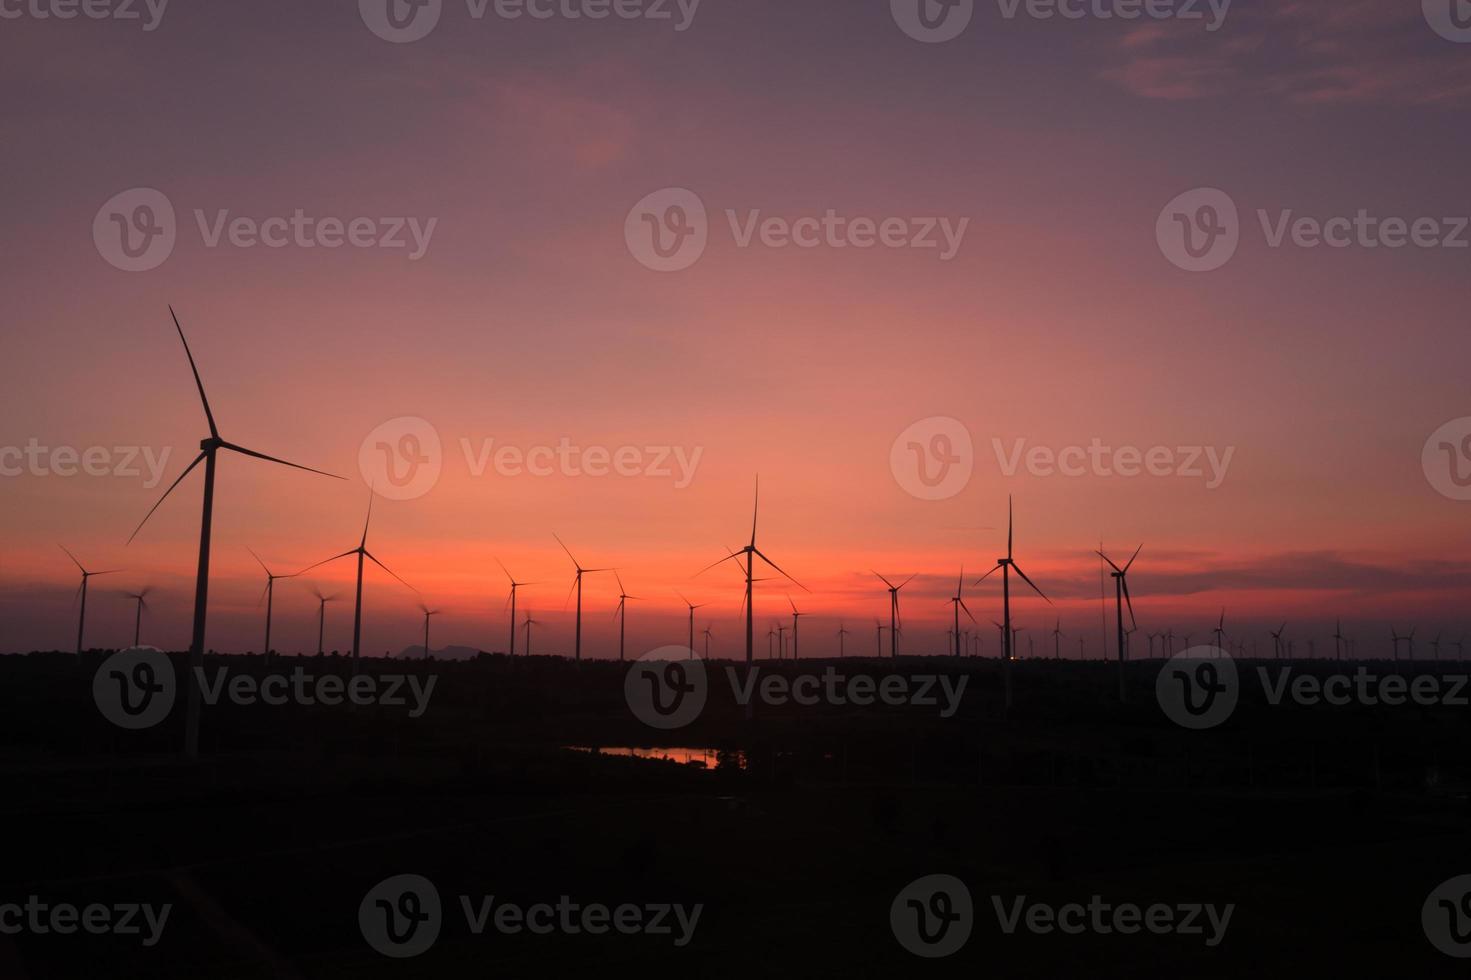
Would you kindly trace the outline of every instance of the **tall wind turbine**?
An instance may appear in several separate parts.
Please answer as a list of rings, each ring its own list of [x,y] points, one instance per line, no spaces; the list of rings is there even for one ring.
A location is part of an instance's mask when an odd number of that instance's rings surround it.
[[[1274,641],[1274,655],[1275,659],[1282,659],[1283,643],[1282,638],[1287,624],[1284,621],[1277,631],[1269,631]]]
[[[876,656],[881,658],[882,654],[882,632],[889,627],[883,626],[880,620],[875,619],[876,631]]]
[[[805,591],[809,591],[761,552],[757,546],[757,517],[759,513],[759,476],[756,481],[751,538],[747,546],[710,565],[700,573],[743,554],[745,559],[742,565],[746,578],[745,605],[746,625],[746,665],[752,664],[754,628],[753,621],[753,574],[755,559],[759,558],[777,572]],[[747,701],[747,710],[749,715],[751,701]]]
[[[1137,624],[1127,584],[1127,574],[1142,548],[1142,543],[1122,569],[1101,551],[1097,552],[1113,570],[1110,574],[1114,578],[1116,586],[1116,611],[1118,636],[1119,696],[1121,702],[1125,701],[1127,692],[1126,686],[1125,665],[1127,658],[1127,636],[1124,626],[1123,613],[1126,602],[1131,622],[1137,630]]]
[[[554,533],[554,537],[572,562],[575,569],[573,588],[576,593],[575,640],[575,660],[580,663],[582,608],[582,581],[584,574],[604,572],[613,570],[606,568],[586,569],[581,566],[562,540]]]
[[[337,599],[335,594],[330,596],[323,594],[319,588],[313,587],[313,593],[319,602],[319,625],[318,656],[322,656],[324,652],[324,642],[325,608],[326,604]]]
[[[373,555],[367,548],[367,541],[373,501],[373,492],[370,491],[369,506],[360,544],[355,548],[316,563],[303,570],[301,574],[345,557],[356,556],[356,574],[352,656],[353,671],[356,672],[360,654],[363,586],[365,559],[371,560],[396,580],[417,594],[416,590]]]
[[[619,620],[620,624],[619,641],[619,661],[623,662],[625,658],[624,650],[625,646],[626,602],[631,599],[640,601],[641,597],[628,595],[620,577],[615,571],[615,578],[618,583],[620,592],[618,605],[615,610],[615,615]]]
[[[1342,661],[1343,645],[1345,638],[1341,632],[1341,620],[1336,620],[1335,629],[1333,636],[1335,643],[1335,659]]]
[[[1223,649],[1224,635],[1224,615],[1225,611],[1223,607],[1217,626],[1213,631],[1215,638],[1215,645],[1218,650]]]
[[[963,601],[963,588],[964,572],[962,564],[957,585],[956,595],[947,600],[952,603],[955,657],[961,657],[961,636],[959,626],[959,612],[963,609],[974,624],[978,622]]]
[[[144,611],[147,607],[146,597],[152,591],[151,587],[145,587],[136,593],[126,593],[127,597],[136,601],[135,624],[135,630],[133,646],[137,647],[140,643],[141,627],[141,618]]]
[[[424,643],[423,647],[424,653],[422,659],[428,660],[430,652],[429,635],[430,637],[430,623],[431,617],[441,614],[439,610],[431,610],[427,605],[420,603],[420,609],[424,616]]]
[[[266,603],[265,634],[263,648],[263,657],[268,661],[271,654],[270,642],[273,606],[274,584],[276,580],[295,578],[299,573],[294,573],[287,575],[273,574],[260,557],[251,549],[247,548],[268,577],[262,597]]]
[[[779,623],[776,627],[778,635],[778,660],[784,660],[786,651],[785,638],[785,634],[788,628],[783,624]]]
[[[712,629],[709,623],[703,631],[704,641],[704,659],[708,661],[709,657],[709,647]]]
[[[1015,561],[1013,555],[1013,523],[1012,502],[1009,496],[1008,501],[1008,522],[1007,553],[1005,557],[997,559],[995,565],[974,584],[979,584],[999,569],[1002,573],[1003,589],[1003,614],[1004,628],[1002,632],[1003,645],[1003,663],[1009,663],[1014,657],[1012,646],[1013,632],[1011,628],[1010,593],[1010,574],[1013,569],[1030,588],[1051,605],[1051,600],[1036,586]]]
[[[510,611],[510,639],[509,656],[515,656],[516,634],[517,630],[516,619],[516,605],[517,593],[519,588],[537,584],[529,582],[520,582],[515,579],[498,557],[496,560],[507,576],[510,583],[510,591],[507,603]]]
[[[897,636],[902,630],[902,618],[899,612],[899,591],[912,581],[916,576],[912,575],[896,586],[880,573],[873,571],[874,575],[884,583],[889,591],[891,620],[890,627],[891,651],[891,659],[897,658]]]
[[[170,312],[189,361],[210,433],[200,444],[201,452],[156,502],[129,538],[130,543],[167,497],[200,462],[205,462],[202,514],[190,654],[190,664],[186,719],[185,750],[187,758],[197,758],[200,699],[199,676],[202,672],[206,629],[209,569],[215,475],[218,452],[222,449],[242,455],[337,479],[341,477],[254,451],[226,441],[220,436],[195,363],[176,314],[170,306]]]
[[[541,625],[541,622],[533,619],[530,611],[528,609],[523,626],[525,633],[525,656],[530,657],[532,653],[531,638],[532,625]]]
[[[688,624],[689,628],[688,641],[688,646],[691,658],[695,657],[694,640],[695,631],[694,626],[694,614],[697,609],[709,604],[708,603],[696,604],[691,603],[683,594],[676,590],[676,595],[687,605],[689,615]]]
[[[1061,630],[1060,623],[1060,618],[1058,618],[1053,631],[1055,659],[1060,659],[1060,639],[1067,635]],[[1151,655],[1152,653],[1152,644],[1151,646]]]
[[[80,607],[77,637],[76,652],[79,656],[83,651],[83,644],[88,586],[90,578],[95,576],[118,573],[119,569],[113,569],[95,572],[87,570],[65,546],[59,546],[80,570],[82,578],[77,595],[80,599]]]
[[[845,637],[850,632],[846,628],[845,623],[840,622],[840,628],[836,633],[840,642],[840,659],[845,657]]]
[[[799,611],[788,594],[788,599],[792,609],[792,627],[793,641],[792,646],[793,660],[798,659],[798,627],[800,617],[806,614]]]

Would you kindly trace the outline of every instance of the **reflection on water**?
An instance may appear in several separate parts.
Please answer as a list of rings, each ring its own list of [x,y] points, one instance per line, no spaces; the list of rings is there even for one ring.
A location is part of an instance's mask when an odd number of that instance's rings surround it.
[[[607,747],[567,746],[571,750],[599,754],[668,761],[704,769],[733,768],[746,769],[747,761],[743,752],[716,749],[705,747]]]

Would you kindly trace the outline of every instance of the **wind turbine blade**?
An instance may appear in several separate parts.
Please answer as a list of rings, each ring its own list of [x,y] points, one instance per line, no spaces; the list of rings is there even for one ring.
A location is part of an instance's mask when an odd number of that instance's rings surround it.
[[[269,567],[267,567],[258,554],[253,551],[248,545],[246,550],[250,552],[257,562],[269,577],[273,577]]]
[[[754,549],[756,538],[757,522],[757,518],[759,511],[759,473],[755,480],[755,492],[753,502],[753,516],[750,546]]]
[[[509,580],[513,583],[515,582],[514,578],[500,559],[496,557],[497,564],[503,569]]]
[[[976,580],[972,585],[978,585],[982,583],[999,569],[1003,566],[999,563],[994,566],[986,573],[981,578]]]
[[[621,575],[615,570],[614,572],[617,583],[619,587],[620,593],[624,593],[626,590],[621,580]],[[601,571],[603,570],[593,569],[592,571]]]
[[[418,590],[409,584],[385,565],[369,552],[364,551],[365,555],[382,569],[408,588],[418,594]]]
[[[122,569],[110,569],[101,571],[89,573],[90,575],[95,576],[118,573],[124,570]]]
[[[317,474],[336,479],[345,480],[345,478],[328,472],[297,464],[275,457],[264,454],[227,442],[221,442],[221,447],[244,455]]]
[[[960,599],[959,604],[961,608],[965,612],[972,622],[978,624],[974,616],[963,601]]]
[[[1137,630],[1137,620],[1132,606],[1132,602],[1126,578],[1121,578],[1122,590],[1132,623]]]
[[[297,574],[301,574],[329,563],[351,555],[356,554],[358,549],[353,549],[323,560],[307,567]]]
[[[876,572],[876,570],[871,570],[875,576],[881,579],[888,588],[893,589],[894,587],[892,583],[885,577],[881,574]]]
[[[1136,549],[1136,551],[1123,568],[1123,572],[1127,572],[1137,558],[1139,554],[1142,551],[1143,543]]]
[[[810,590],[792,577],[761,552],[753,548],[754,554],[758,556],[769,565],[794,584],[806,591],[810,592]]]
[[[201,400],[211,434],[214,438],[218,438],[219,434],[197,367],[177,316],[170,304],[169,310],[179,336],[186,352]]]
[[[911,582],[917,577],[917,572],[907,578],[904,582],[900,584],[897,588],[901,589]]]
[[[696,577],[716,567],[721,564],[734,558],[739,558],[740,552],[732,552],[731,554],[707,566],[696,573]],[[743,565],[741,570],[745,571]]]
[[[1008,559],[1012,558],[1013,544],[1013,503],[1011,495],[1008,495],[1008,524],[1007,555]]]
[[[1051,605],[1051,600],[1038,588],[1022,570],[1020,567],[1013,562],[1012,567],[1023,580],[1040,596]]]
[[[562,548],[568,555],[569,559],[573,560],[574,567],[580,569],[580,565],[560,537],[553,532],[554,537]]]
[[[1119,568],[1111,559],[1100,550],[1095,549],[1095,553],[1099,555],[1105,562],[1117,572],[1121,572],[1124,570]]]
[[[168,496],[197,465],[206,458],[208,452],[201,452],[171,485],[153,506],[128,538],[128,544],[132,541],[158,508]]]
[[[566,598],[564,600],[563,611],[565,612],[574,592],[576,589],[578,581],[578,576],[574,575],[571,585],[569,587],[569,591]]]
[[[72,553],[62,545],[58,544],[58,545],[68,556],[84,575],[87,574],[86,570]]]

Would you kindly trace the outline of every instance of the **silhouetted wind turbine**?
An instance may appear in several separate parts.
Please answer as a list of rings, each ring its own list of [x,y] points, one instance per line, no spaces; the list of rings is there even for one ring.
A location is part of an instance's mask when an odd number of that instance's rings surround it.
[[[541,622],[533,619],[529,609],[525,618],[523,627],[526,635],[525,640],[525,656],[529,657],[532,655],[531,634],[531,629],[533,625],[541,625]]]
[[[510,591],[507,603],[510,611],[510,641],[509,656],[515,656],[515,641],[517,629],[516,622],[516,603],[518,588],[538,584],[529,582],[517,582],[504,564],[497,558],[496,560],[507,576],[510,583]]]
[[[884,630],[888,628],[883,626],[880,620],[876,619],[876,656],[881,658],[882,654],[882,634]]]
[[[695,631],[694,626],[694,613],[696,609],[703,607],[709,603],[695,604],[691,603],[685,596],[677,590],[675,590],[680,599],[687,605],[688,609],[689,643],[690,656],[692,659],[695,654],[693,643],[694,635]]]
[[[1123,617],[1124,606],[1127,602],[1130,620],[1136,630],[1137,624],[1127,583],[1127,573],[1142,549],[1142,543],[1126,564],[1121,568],[1099,549],[1098,553],[1113,570],[1110,574],[1116,581],[1116,606],[1119,658],[1119,697],[1121,702],[1126,700],[1126,687],[1125,664],[1127,657],[1127,640]]]
[[[885,577],[873,570],[874,575],[882,581],[888,589],[890,600],[891,624],[890,623],[891,658],[897,658],[897,636],[902,630],[902,619],[899,612],[899,591],[917,576],[912,575],[903,582],[896,586]]]
[[[554,533],[554,537],[572,562],[575,569],[573,588],[576,593],[575,640],[575,660],[580,663],[582,608],[582,581],[584,574],[612,571],[608,568],[583,569],[562,540]]]
[[[1224,635],[1224,609],[1222,609],[1217,627],[1213,630],[1215,637],[1215,645],[1218,650],[1223,650]]]
[[[785,634],[788,628],[783,624],[778,624],[776,627],[778,635],[778,660],[784,660],[786,648],[785,643]]]
[[[325,605],[338,597],[334,594],[330,596],[324,595],[319,589],[314,587],[312,592],[319,601],[319,639],[317,652],[319,656],[324,654]]]
[[[845,638],[850,631],[846,630],[845,623],[840,622],[840,628],[836,633],[840,642],[840,658],[845,658]]]
[[[798,659],[798,627],[800,617],[805,614],[799,611],[789,595],[787,597],[792,609],[792,619],[793,623],[792,628],[793,638],[792,651],[794,660]]]
[[[1003,651],[1004,709],[1009,710],[1012,699],[1012,693],[1010,663],[1013,658],[1012,648],[1014,633],[1011,629],[1010,590],[1009,576],[1012,569],[1041,597],[1051,605],[1051,601],[1024,573],[1013,557],[1013,535],[1014,529],[1012,499],[1008,496],[1008,519],[1007,552],[1005,558],[998,558],[994,567],[975,583],[981,583],[998,569],[1002,570],[1003,590],[1003,612],[1004,628],[1002,632]]]
[[[1433,659],[1437,661],[1439,660],[1439,651],[1441,643],[1441,633],[1437,633],[1435,639],[1430,642],[1433,653]]]
[[[953,619],[953,627],[955,638],[955,655],[957,659],[961,654],[961,639],[959,627],[959,612],[963,609],[974,624],[978,622],[963,601],[963,580],[964,572],[962,564],[959,576],[956,595],[948,600],[952,605]]]
[[[423,659],[427,660],[430,654],[430,646],[429,642],[431,617],[441,614],[439,610],[432,610],[421,602],[419,607],[424,616],[424,620],[425,624],[424,631]]]
[[[338,479],[342,478],[326,472],[299,465],[227,442],[220,436],[195,363],[176,315],[170,306],[170,313],[189,362],[211,434],[200,442],[201,452],[156,502],[129,538],[130,543],[167,497],[200,462],[205,462],[203,503],[190,654],[190,664],[186,718],[185,751],[188,758],[197,758],[200,699],[199,676],[202,672],[206,629],[209,567],[215,475],[218,451],[222,449],[246,456]]]
[[[266,611],[265,634],[263,648],[263,657],[268,661],[271,654],[270,642],[273,606],[274,584],[276,580],[293,578],[301,573],[295,573],[288,575],[279,575],[272,573],[259,556],[251,549],[247,549],[266,573],[267,581],[262,597],[266,603]]]
[[[146,600],[147,595],[152,591],[151,587],[145,587],[136,593],[126,593],[127,597],[136,601],[134,647],[139,646],[141,631],[141,617],[147,605]]]
[[[83,644],[88,586],[90,578],[95,576],[118,573],[119,569],[115,569],[93,572],[86,569],[68,549],[59,545],[81,572],[82,577],[77,595],[80,599],[80,605],[76,651],[79,656],[83,650]]]
[[[707,623],[707,625],[703,632],[704,640],[705,638],[704,651],[704,659],[709,660],[709,647],[712,630],[710,624]]]
[[[1060,659],[1060,639],[1066,635],[1060,628],[1060,618],[1058,618],[1054,629],[1052,632],[1054,637],[1055,659]]]
[[[411,591],[418,595],[416,590],[373,555],[366,546],[374,495],[370,489],[370,500],[361,540],[359,546],[314,564],[303,570],[300,574],[348,556],[356,556],[356,574],[352,656],[353,671],[356,672],[360,653],[363,587],[365,559],[372,561]]]
[[[615,610],[615,614],[619,619],[620,624],[619,643],[619,661],[624,662],[624,652],[626,617],[626,601],[632,599],[641,602],[641,597],[628,595],[619,575],[615,571],[615,578],[618,583],[620,592],[618,605]]]
[[[1341,632],[1341,620],[1336,620],[1333,638],[1335,642],[1335,660],[1342,660],[1343,646],[1345,638]]]
[[[1287,624],[1284,621],[1282,625],[1277,631],[1269,631],[1274,641],[1274,655],[1276,659],[1281,659],[1282,655],[1282,637]]]
[[[756,483],[750,543],[738,552],[735,552],[703,569],[700,574],[726,561],[741,555],[745,555],[745,562],[741,563],[746,576],[746,589],[744,602],[746,618],[746,661],[748,666],[752,661],[754,629],[753,622],[753,578],[754,560],[758,557],[781,575],[805,591],[809,591],[761,552],[756,544],[757,518],[759,511],[759,476]],[[751,701],[747,701],[747,712],[749,717]]]

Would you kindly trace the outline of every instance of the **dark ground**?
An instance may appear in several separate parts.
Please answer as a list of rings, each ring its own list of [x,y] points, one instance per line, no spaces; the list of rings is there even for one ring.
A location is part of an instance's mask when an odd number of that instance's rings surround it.
[[[0,868],[0,901],[174,903],[161,943],[146,950],[135,936],[0,935],[0,977],[401,977],[627,975],[866,977],[952,974],[1052,978],[1081,969],[1096,977],[1452,976],[1466,965],[1433,949],[1420,925],[1421,904],[1438,883],[1471,870],[1467,707],[1268,707],[1250,685],[1232,719],[1213,731],[1187,732],[1165,718],[1153,697],[1160,661],[1131,664],[1129,705],[1116,704],[1116,668],[1098,663],[1030,661],[1015,666],[1015,706],[1003,722],[998,661],[901,658],[900,672],[964,672],[972,678],[957,716],[940,720],[935,708],[762,708],[752,724],[723,696],[691,727],[662,735],[633,719],[624,702],[622,665],[492,657],[466,663],[364,661],[364,672],[424,671],[440,676],[429,712],[413,721],[400,708],[205,707],[200,763],[182,762],[182,705],[158,728],[128,733],[105,721],[91,698],[101,654],[0,656],[0,742],[6,858]],[[458,909],[461,893],[519,902],[704,903],[693,942],[678,949],[669,937],[470,934]],[[1202,936],[1003,934],[990,896],[1085,903],[1096,893],[1113,902],[1237,904],[1223,943],[1208,949]],[[358,904],[376,882],[406,872],[432,879],[446,903],[446,923],[434,948],[414,959],[390,960],[369,947],[358,927]],[[976,903],[976,926],[965,948],[945,960],[921,960],[899,945],[889,925],[890,902],[909,881],[939,872],[963,879]],[[567,751],[563,745],[719,746],[747,762],[712,769]],[[893,661],[761,662],[762,671],[890,672]],[[270,669],[348,673],[343,659],[276,658]],[[238,673],[263,671],[260,658],[211,658]],[[1336,666],[1319,660],[1296,669],[1320,673]]]

